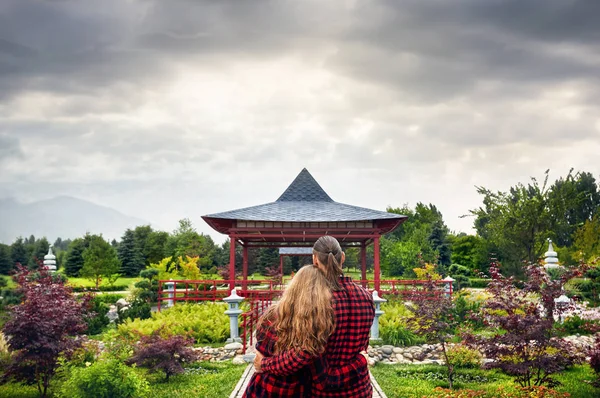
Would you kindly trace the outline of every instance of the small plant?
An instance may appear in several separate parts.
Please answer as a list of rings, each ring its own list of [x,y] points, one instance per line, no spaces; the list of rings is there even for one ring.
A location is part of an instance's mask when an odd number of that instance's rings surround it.
[[[589,353],[590,361],[590,366],[594,371],[596,375],[596,379],[593,383],[593,385],[600,388],[600,337],[596,337],[595,344],[591,349]]]
[[[140,343],[135,347],[135,351],[133,357],[129,359],[128,363],[137,365],[143,367],[149,368],[151,372],[156,372],[161,371],[165,373],[167,383],[170,377],[176,374],[184,373],[184,364],[192,362],[198,359],[198,355],[190,346],[194,343],[193,339],[182,336],[176,336],[162,337],[162,328],[147,336],[141,336]]]
[[[455,310],[454,305],[450,297],[444,294],[444,289],[435,284],[435,280],[429,279],[425,285],[423,291],[417,292],[413,295],[412,300],[416,308],[412,311],[414,315],[409,318],[409,326],[414,333],[425,338],[429,341],[439,343],[442,348],[442,352],[447,370],[448,381],[450,389],[453,387],[454,365],[447,354],[447,343],[451,339],[458,324],[456,317],[452,314]]]
[[[461,389],[455,391],[438,387],[435,388],[431,397],[438,398],[567,398],[571,396],[569,393],[562,393],[542,386],[526,387],[522,387],[513,392],[505,391],[501,386],[497,391],[490,393],[479,390]]]
[[[90,316],[86,321],[88,329],[88,334],[92,335],[96,335],[101,333],[104,329],[110,323],[107,314],[109,307],[99,298],[100,296],[96,295],[91,299],[90,304],[90,309],[93,313],[93,316]]]
[[[458,345],[453,346],[448,349],[447,355],[449,359],[454,366],[458,368],[481,368],[483,358],[480,352],[461,344],[456,344]]]
[[[113,358],[93,363],[85,367],[74,367],[69,370],[69,375],[63,384],[60,392],[62,397],[75,398],[140,398],[146,396],[150,391],[148,383],[144,377],[140,375],[133,369],[127,366],[123,363]]]

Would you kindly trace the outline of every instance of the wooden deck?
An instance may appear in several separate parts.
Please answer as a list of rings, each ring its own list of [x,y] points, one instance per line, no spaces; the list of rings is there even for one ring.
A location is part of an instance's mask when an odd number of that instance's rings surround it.
[[[252,364],[249,364],[245,370],[241,378],[234,389],[229,398],[241,398],[254,372],[254,368]],[[375,379],[371,376],[371,380],[373,387],[373,398],[387,398],[383,392]]]

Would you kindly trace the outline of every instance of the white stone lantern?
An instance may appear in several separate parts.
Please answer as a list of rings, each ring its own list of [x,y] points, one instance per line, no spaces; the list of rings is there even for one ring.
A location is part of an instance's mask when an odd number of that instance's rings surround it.
[[[375,314],[372,326],[371,327],[371,333],[370,340],[374,340],[376,341],[380,340],[379,333],[379,317],[385,313],[381,309],[381,304],[388,301],[385,299],[381,298],[375,289],[372,294],[373,296],[373,301],[375,305]]]
[[[235,289],[231,290],[231,295],[223,299],[228,305],[228,310],[225,311],[225,314],[229,316],[230,320],[230,338],[225,342],[230,343],[242,342],[239,336],[238,316],[243,313],[239,307],[240,303],[245,299],[238,295]]]
[[[557,257],[557,252],[554,250],[551,239],[548,239],[549,245],[548,250],[545,254],[544,267],[546,270],[553,269],[557,269],[560,267],[558,258]]]
[[[46,268],[51,272],[56,272],[57,267],[56,266],[56,257],[53,253],[52,251],[52,247],[49,247],[49,249],[48,254],[44,256],[44,260],[43,263]]]
[[[447,276],[447,277],[441,280],[441,281],[445,283],[445,293],[447,297],[451,297],[453,292],[453,282],[456,280],[449,276]]]
[[[561,323],[563,322],[562,315],[563,311],[568,308],[568,307],[571,303],[571,300],[564,294],[562,294],[562,295],[555,299],[554,298],[555,306],[556,307],[559,317],[559,322]]]

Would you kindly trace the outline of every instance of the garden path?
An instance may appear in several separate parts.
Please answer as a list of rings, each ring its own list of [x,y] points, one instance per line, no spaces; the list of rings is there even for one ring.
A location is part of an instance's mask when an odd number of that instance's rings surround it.
[[[230,396],[229,398],[241,398],[254,372],[254,368],[252,364],[249,364]],[[373,398],[388,398],[385,394],[381,389],[379,385],[371,373],[370,377],[373,387]]]

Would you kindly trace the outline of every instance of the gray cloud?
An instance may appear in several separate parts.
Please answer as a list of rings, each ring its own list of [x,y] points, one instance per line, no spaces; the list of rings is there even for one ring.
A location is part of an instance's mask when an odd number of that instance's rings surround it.
[[[251,205],[275,199],[301,168],[307,166],[337,200],[378,208],[418,201],[436,201],[459,228],[466,228],[456,216],[477,205],[476,184],[498,189],[551,167],[559,172],[577,166],[600,175],[600,166],[592,161],[600,136],[600,54],[600,29],[595,19],[600,13],[598,1],[471,0],[443,1],[394,0],[284,1],[210,1],[108,0],[100,2],[7,0],[0,3],[0,194],[40,198],[63,193],[92,199],[168,227],[178,218]]]

